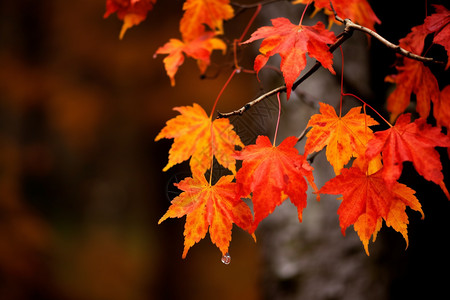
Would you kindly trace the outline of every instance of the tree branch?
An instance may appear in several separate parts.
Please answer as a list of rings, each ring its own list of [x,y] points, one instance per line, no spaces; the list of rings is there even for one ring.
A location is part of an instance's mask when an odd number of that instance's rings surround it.
[[[223,118],[230,117],[234,115],[241,115],[246,111],[250,109],[253,106],[266,98],[278,93],[279,92],[285,92],[286,90],[286,86],[284,85],[276,88],[268,92],[267,92],[253,100],[249,102],[239,109],[231,112],[225,113],[218,112],[218,114],[217,118]]]
[[[373,37],[379,41],[387,47],[395,51],[395,52],[404,56],[421,62],[428,63],[444,64],[444,62],[435,60],[433,58],[421,56],[413,53],[402,48],[398,45],[394,44],[390,42],[380,35],[374,31],[368,28],[353,22],[349,19],[343,19],[338,16],[334,8],[330,2],[331,7],[334,13],[336,20],[344,24],[345,28],[356,30],[366,33]]]
[[[345,27],[343,32],[337,37],[337,41],[329,46],[329,51],[333,52],[349,38],[350,38],[354,30],[361,31],[370,35],[379,41],[387,47],[404,56],[422,62],[429,63],[444,64],[444,62],[434,60],[433,58],[425,57],[415,54],[402,48],[398,45],[393,44],[377,33],[370,29],[355,23],[348,19],[343,19],[338,16],[332,5],[331,6],[335,16],[336,20],[344,24]],[[283,85],[267,92],[255,99],[249,102],[239,109],[231,112],[225,113],[218,112],[218,118],[230,117],[234,115],[241,115],[253,106],[263,100],[279,92],[285,92],[287,86]],[[292,90],[294,90],[304,81],[319,69],[321,65],[317,60],[316,63],[299,79],[293,84]]]

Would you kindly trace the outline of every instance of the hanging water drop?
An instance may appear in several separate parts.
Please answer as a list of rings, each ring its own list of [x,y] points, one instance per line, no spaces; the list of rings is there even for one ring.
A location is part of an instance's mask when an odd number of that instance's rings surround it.
[[[223,255],[221,259],[222,263],[226,264],[226,265],[230,264],[231,260],[231,257],[228,252],[224,255]]]

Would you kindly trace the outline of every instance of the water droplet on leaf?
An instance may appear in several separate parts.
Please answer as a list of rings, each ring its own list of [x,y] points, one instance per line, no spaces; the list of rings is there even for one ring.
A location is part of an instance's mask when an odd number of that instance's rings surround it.
[[[226,265],[230,264],[231,260],[231,257],[228,252],[224,255],[223,255],[221,259],[222,263],[226,264]]]

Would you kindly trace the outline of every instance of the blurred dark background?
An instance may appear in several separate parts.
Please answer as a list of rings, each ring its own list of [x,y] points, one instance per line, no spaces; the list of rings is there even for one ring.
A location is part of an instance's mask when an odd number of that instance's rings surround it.
[[[179,38],[178,27],[183,1],[159,1],[144,23],[129,30],[122,41],[118,39],[121,23],[114,15],[104,20],[105,1],[20,0],[16,1],[0,1],[0,300],[36,299],[47,300],[234,299],[295,299],[302,277],[281,278],[271,271],[271,231],[279,236],[291,234],[281,226],[270,229],[262,226],[261,237],[256,245],[249,235],[235,227],[230,250],[232,261],[230,265],[222,265],[220,252],[207,237],[190,250],[186,259],[182,261],[184,219],[170,219],[157,226],[157,222],[167,209],[174,188],[170,185],[186,175],[186,165],[179,165],[163,174],[171,141],[154,142],[154,138],[167,120],[177,114],[171,110],[174,106],[200,104],[208,111],[231,71],[229,58],[216,53],[206,79],[201,79],[195,62],[188,58],[176,75],[176,86],[172,88],[163,68],[162,57],[153,59],[154,52],[171,38]],[[449,204],[438,187],[416,176],[412,166],[406,163],[402,182],[415,189],[425,212],[425,221],[410,211],[409,246],[407,250],[400,234],[384,228],[375,244],[373,255],[367,257],[356,237],[358,258],[366,273],[353,275],[382,282],[383,294],[392,299],[428,294],[446,295],[447,269],[450,265],[446,245],[449,229]],[[423,23],[425,3],[413,6],[407,1],[372,1],[374,10],[383,23],[377,30],[393,42],[406,35],[411,27]],[[377,42],[363,48],[369,52],[370,82],[371,91],[363,96],[382,112],[388,86],[382,79],[391,71],[395,56]],[[221,111],[230,111],[240,107],[260,93],[258,83],[253,75],[239,74],[227,88],[217,108]],[[231,38],[237,38],[253,12],[246,10],[224,28]],[[355,233],[349,229],[346,237],[341,237],[337,216],[332,214],[332,226],[339,235],[338,243],[347,243]],[[245,138],[249,141],[268,130],[257,121]],[[263,119],[272,124],[277,111],[268,105]],[[340,290],[328,296],[308,299],[341,299],[347,292]],[[247,60],[240,62],[251,69],[254,54],[247,48]],[[445,172],[449,169],[447,152],[441,151]],[[336,276],[328,265],[319,263],[330,278]],[[268,23],[263,14],[252,28]],[[358,92],[358,86],[349,85],[349,92]],[[438,49],[436,55],[446,58],[444,52]],[[314,269],[304,276],[317,276]],[[344,285],[351,291],[351,281]],[[441,76],[448,79],[448,71]],[[276,3],[265,9],[272,10]]]

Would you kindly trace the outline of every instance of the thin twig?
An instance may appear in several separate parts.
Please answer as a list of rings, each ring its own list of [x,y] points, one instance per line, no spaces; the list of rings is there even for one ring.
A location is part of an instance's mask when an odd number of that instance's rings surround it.
[[[336,20],[344,24],[345,28],[356,30],[366,33],[373,37],[379,41],[387,47],[395,51],[395,52],[404,56],[421,62],[428,63],[444,64],[444,62],[435,60],[432,58],[418,55],[406,50],[398,45],[394,44],[390,42],[380,35],[374,31],[368,28],[353,22],[349,19],[343,19],[337,15],[337,13],[334,9],[330,1],[331,7],[334,13]]]
[[[358,24],[353,23],[350,19],[345,19],[343,24],[347,27],[364,32],[370,35],[382,43],[387,47],[395,51],[395,52],[404,56],[421,62],[428,63],[444,64],[444,62],[435,60],[433,58],[421,56],[408,51],[401,47],[390,42],[377,33],[370,29],[365,27]]]
[[[284,85],[276,88],[262,95],[248,103],[241,108],[237,110],[228,113],[224,113],[218,112],[218,114],[217,118],[221,118],[230,117],[234,115],[241,115],[246,111],[256,104],[265,99],[279,92],[285,92],[286,90],[286,86]]]
[[[297,137],[298,142],[299,141],[303,139],[306,134],[309,130],[309,127],[305,127],[301,134]]]

